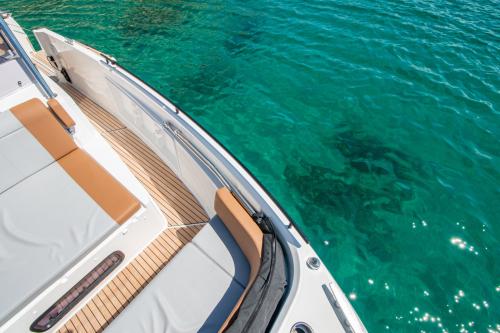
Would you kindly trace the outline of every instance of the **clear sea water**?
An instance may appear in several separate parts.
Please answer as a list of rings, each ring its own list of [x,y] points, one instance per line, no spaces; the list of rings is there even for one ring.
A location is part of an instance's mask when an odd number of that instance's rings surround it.
[[[11,10],[20,23],[29,29],[44,26],[115,56],[120,63],[173,100],[214,135],[249,168],[298,223],[346,293],[370,332],[417,332],[500,331],[500,2],[496,0],[405,0],[209,1],[152,0],[134,1],[56,1],[0,0],[0,8]]]

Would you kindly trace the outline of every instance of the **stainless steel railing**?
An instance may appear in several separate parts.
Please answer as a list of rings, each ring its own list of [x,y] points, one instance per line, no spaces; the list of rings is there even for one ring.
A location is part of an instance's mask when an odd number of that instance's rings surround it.
[[[188,151],[215,176],[221,184],[229,189],[239,200],[250,214],[251,216],[257,212],[252,205],[241,192],[214,164],[202,151],[187,138],[185,136],[173,123],[161,119],[163,118],[148,108],[122,86],[110,78],[106,77],[107,81],[114,86],[157,124],[161,126],[163,130],[168,132]],[[130,78],[124,73],[120,72],[120,69],[113,65],[115,72],[125,79],[148,98],[157,104],[161,109],[170,111],[175,116],[179,114],[173,110],[164,103],[155,97],[142,87],[134,80]],[[111,66],[107,62],[106,66]]]

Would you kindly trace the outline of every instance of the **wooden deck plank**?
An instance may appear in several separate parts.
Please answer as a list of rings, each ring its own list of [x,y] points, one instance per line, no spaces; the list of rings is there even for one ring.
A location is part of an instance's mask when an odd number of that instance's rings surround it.
[[[112,312],[113,317],[115,317],[116,313],[120,313],[123,309],[121,301],[121,295],[117,294],[117,290],[115,285],[112,280],[111,282],[107,284],[106,288],[103,289],[103,295],[102,299],[105,305],[108,306],[111,311],[114,309],[116,311]]]
[[[144,277],[147,278],[145,277],[149,278],[149,276],[154,276],[155,274],[155,270],[151,265],[145,258],[146,254],[145,256],[144,252],[136,258],[138,265],[142,268],[145,273]]]
[[[103,297],[104,293],[105,292],[101,291],[92,299],[98,307],[102,316],[106,319],[107,324],[109,324],[114,318],[113,313],[115,313],[117,309],[113,308],[112,308],[103,301]]]
[[[144,285],[148,283],[148,278],[152,275],[148,273],[142,266],[139,262],[140,259],[139,258],[135,258],[137,259],[130,264],[132,265],[129,265],[130,270],[133,271],[137,272],[137,276],[144,280],[142,283]]]
[[[138,293],[141,289],[142,284],[146,281],[144,280],[140,281],[137,276],[132,273],[129,267],[127,267],[121,271],[123,273],[125,277],[132,286],[132,290],[134,290]]]
[[[59,331],[59,332],[64,333],[69,333],[71,332],[67,327],[65,324]]]
[[[101,311],[100,310],[98,305],[96,302],[96,300],[92,299],[88,304],[89,307],[91,311],[99,323],[100,326],[99,327],[105,326],[109,323],[108,322]]]
[[[98,330],[101,326],[92,312],[90,308],[90,306],[86,307],[84,307],[81,312],[82,312],[85,318],[88,322],[90,325],[89,324],[89,329],[86,330],[89,331],[93,331]]]
[[[76,314],[77,323],[75,323],[75,325],[77,328],[77,332],[87,333],[88,332],[92,332],[91,326],[84,314],[83,311],[81,311]],[[90,331],[88,330],[90,327]],[[78,325],[79,323],[79,327]]]
[[[115,283],[126,300],[132,299],[135,295],[134,296],[135,292],[133,289],[130,289],[126,282],[126,281],[123,276],[122,272],[120,272],[116,277],[114,280]]]

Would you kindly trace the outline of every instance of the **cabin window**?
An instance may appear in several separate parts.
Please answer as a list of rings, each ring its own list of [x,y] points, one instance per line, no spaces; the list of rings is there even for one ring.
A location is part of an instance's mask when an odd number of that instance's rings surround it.
[[[52,327],[82,299],[93,289],[107,276],[123,261],[124,255],[121,251],[115,251],[108,256],[74,286],[38,318],[30,327],[31,331],[38,332],[44,332]]]

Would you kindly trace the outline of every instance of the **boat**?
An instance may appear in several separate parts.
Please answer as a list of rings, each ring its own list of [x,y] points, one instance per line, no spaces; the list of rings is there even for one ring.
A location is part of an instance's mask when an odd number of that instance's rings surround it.
[[[44,28],[35,29],[33,33],[41,48],[36,51],[23,29],[8,12],[0,13],[0,332],[274,332],[310,333],[315,332],[367,332],[350,302],[300,230],[273,198],[242,164],[193,119],[161,94],[119,65],[114,58],[82,43]]]

